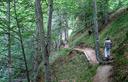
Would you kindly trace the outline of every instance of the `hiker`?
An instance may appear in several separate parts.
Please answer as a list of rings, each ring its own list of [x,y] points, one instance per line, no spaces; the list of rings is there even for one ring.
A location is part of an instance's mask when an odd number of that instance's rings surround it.
[[[109,60],[110,58],[110,51],[112,47],[112,41],[108,38],[110,37],[107,37],[104,43],[105,48],[104,49],[105,60]]]

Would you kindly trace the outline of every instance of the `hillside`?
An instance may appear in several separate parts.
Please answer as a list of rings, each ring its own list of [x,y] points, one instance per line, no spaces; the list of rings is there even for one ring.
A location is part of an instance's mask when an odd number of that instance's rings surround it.
[[[0,7],[0,82],[128,82],[128,37],[128,0],[1,0]],[[110,37],[111,41],[110,39],[106,37]],[[111,57],[110,55],[109,51],[111,53]]]
[[[101,55],[103,54],[103,43],[105,39],[105,37],[110,36],[110,39],[111,37],[113,43],[112,54],[114,57],[114,61],[112,65],[113,65],[114,69],[114,73],[113,77],[115,81],[116,82],[127,82],[128,80],[127,73],[128,73],[127,69],[128,61],[128,28],[128,15],[127,13],[118,17],[113,21],[106,27],[100,33],[100,39]],[[73,56],[71,57],[68,56],[68,54],[70,51],[70,49],[67,53],[67,50],[64,57],[64,55],[57,58],[53,65],[54,75],[55,73],[54,78],[58,79],[57,80],[57,81],[64,80],[75,80],[81,82],[85,81],[86,80],[88,82],[92,82],[92,79],[96,72],[97,65],[95,66],[90,66],[90,65],[86,63],[88,62],[84,60],[87,58],[82,55],[82,53],[75,52]],[[94,46],[93,35],[89,36],[85,33],[81,35],[79,35],[80,37],[75,39],[72,43],[78,43],[74,45],[77,46],[80,44],[86,47],[88,46],[92,47]],[[65,49],[61,51],[61,52],[65,52]],[[58,52],[61,54],[64,54],[62,53]]]
[[[104,33],[102,31],[101,36],[101,38],[106,37],[104,36],[108,34],[108,36],[109,34],[112,39],[113,43],[113,48],[112,52],[114,56],[115,60],[114,64],[113,62],[114,70],[114,74],[115,72],[114,76],[115,82],[127,82],[128,80],[127,74],[128,74],[127,68],[128,66],[128,14],[124,14],[126,15],[123,15],[116,19],[111,25],[111,26],[108,27],[108,29],[106,29]]]
[[[114,21],[108,26],[100,33],[100,43],[102,48],[103,46],[103,39],[104,41],[106,36],[110,36],[113,42],[112,54],[114,57],[114,64],[113,62],[114,69],[114,73],[113,78],[114,76],[114,82],[127,82],[128,80],[127,74],[128,74],[127,68],[128,66],[128,13],[124,14],[116,18],[115,21]]]

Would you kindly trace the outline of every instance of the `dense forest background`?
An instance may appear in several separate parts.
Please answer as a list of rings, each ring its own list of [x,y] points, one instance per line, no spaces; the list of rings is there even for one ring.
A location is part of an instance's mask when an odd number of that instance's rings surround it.
[[[128,71],[126,70],[128,67],[128,43],[127,45],[128,39],[128,0],[0,0],[0,82],[58,82],[65,79],[74,79],[78,82],[82,82],[86,81],[88,82],[92,82],[92,78],[96,72],[98,65],[92,66],[88,63],[85,57],[78,52],[72,52],[75,46],[84,47],[88,47],[95,48],[95,41],[98,34],[99,31],[99,54],[103,54],[103,40],[108,36],[110,36],[114,44],[113,45],[112,54],[113,52],[115,60],[114,63],[115,71],[114,76],[115,82],[128,82],[128,75],[127,77]],[[77,54],[77,55],[69,55],[70,54]],[[74,56],[73,60],[72,56]]]

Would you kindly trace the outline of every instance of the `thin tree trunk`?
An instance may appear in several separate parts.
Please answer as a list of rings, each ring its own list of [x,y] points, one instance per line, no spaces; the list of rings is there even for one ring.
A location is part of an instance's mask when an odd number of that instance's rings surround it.
[[[42,57],[42,52],[43,54],[41,47],[40,43],[41,45],[40,37],[40,32],[37,28],[36,31],[36,35],[35,48],[36,52],[35,50],[34,61],[34,71],[33,69],[34,73],[34,80],[33,78],[34,81],[32,82],[36,82],[38,74],[38,68],[40,64],[41,63],[43,58]]]
[[[95,34],[94,32],[95,38],[95,45],[96,57],[99,62],[99,39],[98,30],[98,26],[97,13],[97,9],[96,0],[93,0],[93,7],[94,11],[93,14],[94,26],[94,30]]]
[[[12,64],[11,51],[11,36],[10,29],[11,31],[10,24],[10,0],[7,0],[7,13],[8,25],[7,24],[8,28],[8,34],[7,32],[8,36],[8,66],[9,78],[9,82],[12,82]]]
[[[62,36],[62,18],[60,14],[58,14],[59,18],[58,22],[59,20],[59,27],[60,27],[58,35],[59,35],[59,37],[58,44],[59,42],[58,46],[58,50],[59,50],[62,44],[63,39],[62,38],[63,34]]]
[[[47,40],[46,51],[45,49],[46,53],[44,57],[45,67],[45,82],[51,82],[51,76],[50,67],[49,60],[51,45],[51,33],[52,19],[53,5],[53,0],[48,0],[48,24],[47,28],[48,28],[47,36]]]
[[[39,36],[36,37],[40,39],[40,43],[41,47],[43,53],[41,55],[43,56],[41,57],[45,59],[44,54],[45,56],[45,35],[43,21],[43,15],[41,5],[41,0],[35,0],[35,11],[36,23],[37,31],[39,32]],[[38,76],[38,72],[37,70],[36,82],[39,82],[39,79],[37,79],[44,76]],[[38,47],[39,47],[39,46],[38,45]]]
[[[67,45],[68,42],[68,18],[66,13],[64,17],[65,19],[65,41]]]
[[[21,30],[17,16],[16,9],[16,1],[14,0],[14,7],[15,17],[17,25],[19,35],[20,41],[22,52],[24,59],[25,66],[26,70],[27,78],[28,82],[30,82],[29,73],[28,67],[27,64],[26,56],[24,46],[22,37]]]
[[[109,2],[108,4],[109,0],[105,0],[104,6],[105,4],[104,13],[104,17],[105,19],[104,20],[105,24],[108,24],[108,17],[109,19],[108,14],[108,6]]]

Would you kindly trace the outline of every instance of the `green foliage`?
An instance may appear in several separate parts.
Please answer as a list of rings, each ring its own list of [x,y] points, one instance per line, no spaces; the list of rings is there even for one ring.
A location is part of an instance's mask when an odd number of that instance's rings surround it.
[[[72,49],[68,48],[64,48],[66,49],[60,49],[59,51],[52,53],[50,57],[50,61],[51,63],[56,62],[54,61],[61,57],[67,56]]]
[[[127,34],[128,30],[127,26],[128,28],[128,21],[127,23],[128,19],[128,14],[123,14],[125,15],[122,15],[113,22],[112,23],[112,24],[107,27],[106,28],[100,35],[100,40],[102,48],[103,46],[103,42],[107,36],[110,36],[111,40],[112,38],[113,44],[113,50],[112,50],[114,55],[115,61],[113,65],[114,67],[114,82],[127,82],[128,80],[127,73],[128,61],[125,55],[125,52],[128,52],[128,47],[124,45],[127,45],[128,41]]]
[[[116,47],[113,49],[117,48],[120,43],[126,38],[126,34],[128,30],[127,28],[128,24],[127,21],[128,21],[127,17],[128,19],[128,15],[126,14],[124,15],[122,15],[113,22],[112,22],[111,26],[110,24],[108,28],[107,26],[106,29],[102,32],[100,36],[101,46],[103,46],[103,42],[108,35],[112,40],[113,42],[113,47]]]
[[[74,47],[80,45],[81,44],[85,44],[87,46],[94,47],[94,36],[93,35],[89,35],[85,33],[80,36],[79,35],[74,37],[73,36],[74,40],[70,42],[70,45]]]
[[[114,9],[114,11],[122,7],[128,7],[128,1],[126,0],[118,0],[112,1],[114,0],[109,0],[110,10],[111,11],[113,11]]]
[[[101,32],[99,37],[100,39],[100,46],[103,47],[104,45],[104,41],[108,35],[112,40],[113,42],[113,46],[114,48],[112,49],[116,49],[119,45],[121,42],[122,44],[122,40],[123,42],[126,37],[127,37],[126,34],[128,30],[127,28],[128,24],[127,22],[128,20],[127,21],[128,15],[127,14],[123,14],[125,15],[122,15],[113,22],[112,23],[112,24],[107,27]],[[89,45],[93,47],[94,45],[94,36],[92,35],[90,36],[86,33],[81,34],[83,33],[79,34],[78,35],[73,37],[73,41],[71,43],[72,46],[75,46],[80,44],[81,43],[85,43],[83,44]],[[118,40],[119,39],[121,40]]]
[[[35,24],[33,24],[34,20],[34,10],[32,6],[33,4],[30,2],[29,1],[31,1],[31,0],[28,1],[23,1],[24,2],[20,1],[17,1],[16,5],[17,9],[18,16],[18,20],[20,24],[20,28],[22,29],[22,33],[25,46],[25,51],[27,55],[27,59],[28,61],[31,57],[31,61],[32,60],[31,56],[33,56],[33,50],[34,50],[32,46],[33,44],[32,42],[33,38],[32,36],[35,31]],[[13,1],[11,1],[11,42],[12,40],[11,46],[12,62],[13,71],[12,78],[17,78],[21,77],[22,79],[23,75],[21,74],[25,73],[25,68],[23,58],[21,51],[18,32],[15,18],[14,11]],[[7,52],[8,54],[7,45],[7,29],[8,31],[7,22],[6,11],[7,11],[6,7],[6,3],[4,1],[1,5],[0,3],[0,9],[1,7],[0,12],[1,16],[0,17],[0,50],[1,48],[0,52],[1,56],[0,54],[0,70],[2,71],[2,74],[0,78],[0,81],[5,82],[9,81],[8,80],[8,71],[7,67],[8,63],[8,59]],[[30,62],[29,65],[30,69],[29,67],[30,70],[32,66],[32,62]],[[2,67],[4,70],[1,69]],[[28,3],[25,3],[26,2]]]
[[[70,47],[74,47],[82,43],[87,45],[90,46],[94,46],[94,40],[93,35],[89,36],[86,31],[93,26],[86,26],[87,23],[88,25],[88,21],[92,20],[92,0],[54,0],[54,12],[52,30],[52,42],[59,40],[60,40],[60,31],[62,31],[65,27],[64,25],[63,27],[64,22],[63,20],[67,20],[69,25],[65,28],[72,29],[74,33],[72,33],[73,39],[69,41]],[[34,1],[32,0],[16,0],[16,7],[19,24],[20,27],[22,32],[23,40],[25,47],[25,52],[27,55],[28,66],[30,71],[30,75],[33,70],[32,65],[33,67],[35,51],[36,27]],[[79,80],[80,81],[87,80],[87,82],[91,82],[91,77],[94,75],[96,68],[95,66],[89,67],[82,57],[84,57],[80,55],[76,55],[74,59],[66,64],[62,65],[62,67],[58,67],[58,76],[62,72],[63,72],[58,79],[63,79],[68,78],[70,79],[75,78]],[[13,73],[13,79],[16,78],[23,78],[22,73],[26,74],[25,73],[25,68],[23,58],[21,51],[21,48],[19,40],[19,36],[14,12],[14,5],[13,0],[9,0],[11,1],[11,39],[12,43],[11,44]],[[8,78],[7,66],[8,62],[8,58],[7,53],[8,53],[7,46],[7,29],[8,31],[7,23],[7,19],[6,15],[7,11],[7,7],[6,0],[1,0],[0,7],[0,73],[0,82],[7,82]],[[103,47],[103,41],[107,35],[111,35],[110,36],[114,42],[114,49],[116,49],[123,45],[122,43],[126,43],[127,38],[127,34],[128,28],[127,30],[128,22],[127,24],[128,15],[122,15],[107,28],[101,33],[100,38],[101,47]],[[127,7],[128,3],[128,0],[109,0],[109,7],[108,12],[112,12],[117,10],[118,8],[123,7]],[[62,58],[66,58],[68,54],[72,49],[60,49],[59,51],[55,52],[52,53],[50,57],[50,63],[54,63],[57,59]],[[48,8],[47,7],[47,1],[43,0],[42,3],[44,22],[45,31],[47,31],[46,27],[47,27],[48,16],[47,15]],[[102,17],[104,10],[104,0],[97,0],[98,6],[98,17]],[[119,60],[118,64],[122,65],[123,64],[127,64],[127,61],[123,61],[123,56],[122,54],[127,50],[121,50],[122,52],[118,55],[117,56],[117,60]],[[42,68],[40,71],[43,76],[43,68],[44,67],[39,67]],[[62,16],[66,16],[62,20]],[[60,21],[62,21],[62,25],[60,25]],[[76,20],[78,16],[79,20]],[[43,66],[44,65],[42,64],[39,66]],[[76,68],[78,69],[73,69]]]
[[[114,64],[115,62],[114,67],[114,82],[127,82],[128,80],[127,72],[128,72],[127,70],[128,66],[128,59],[124,57],[126,56],[124,54],[120,54],[116,53],[116,57],[114,58],[116,58]],[[126,50],[125,49],[125,51],[126,51]],[[128,50],[127,49],[127,51],[128,51]]]
[[[128,14],[123,14],[117,18],[110,24],[104,29],[103,30],[100,34],[100,47],[103,48],[104,46],[104,41],[108,35],[112,40],[113,44],[113,46],[112,51],[114,55],[115,61],[113,65],[114,67],[114,78],[115,82],[126,82],[128,81],[127,72],[128,59],[126,58],[127,54],[126,54],[128,51],[127,42],[128,44],[128,27],[127,29],[128,25]],[[92,36],[88,36],[88,35],[84,33],[85,34],[80,33],[82,34],[78,34],[78,35],[73,37],[73,42],[70,43],[75,46],[81,43],[88,44],[91,46],[91,45],[93,46],[95,46],[91,44],[94,44],[94,38],[93,40]]]
[[[86,59],[85,55],[81,54],[75,54],[72,59],[67,59],[66,57],[64,58],[66,62],[67,63],[61,63],[64,61],[58,62],[56,62],[53,67],[54,75],[54,76],[58,77],[55,79],[54,77],[55,81],[56,82],[57,82],[61,80],[73,80],[73,79],[77,81],[78,82],[84,82],[82,81],[92,82],[92,78],[95,74],[97,66],[95,66],[89,65],[89,64]]]

